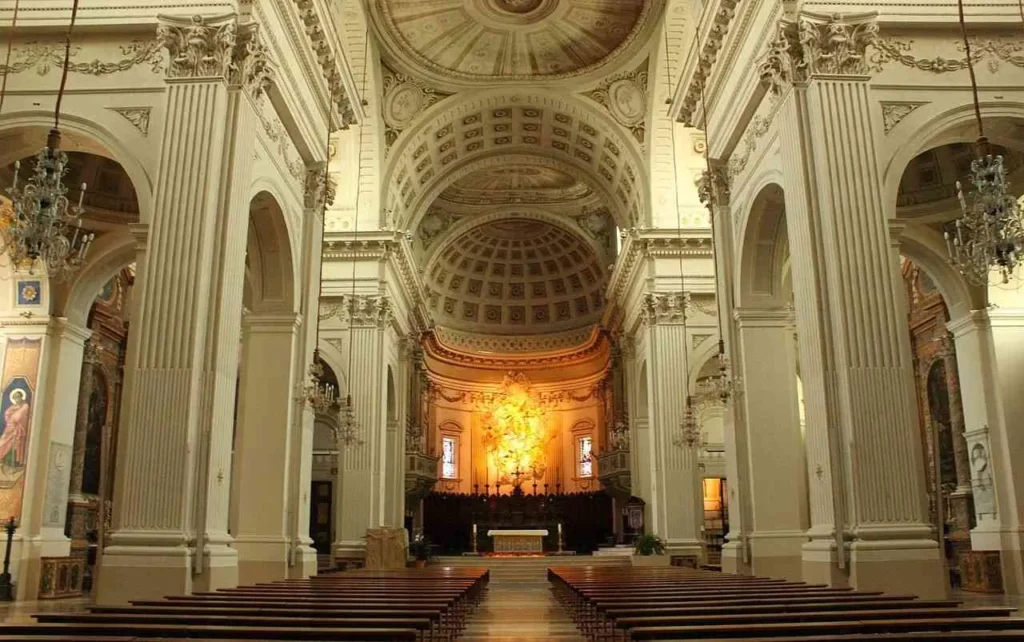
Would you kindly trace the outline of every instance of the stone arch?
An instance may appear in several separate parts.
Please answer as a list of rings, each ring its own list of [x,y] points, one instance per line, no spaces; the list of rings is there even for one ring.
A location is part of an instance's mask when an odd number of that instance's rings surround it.
[[[76,325],[84,327],[91,307],[97,294],[110,279],[126,266],[136,261],[137,253],[137,241],[130,232],[118,232],[100,236],[90,248],[88,261],[69,284],[54,289],[51,295],[51,314],[55,316],[63,316]]]
[[[586,173],[605,197],[621,225],[634,217],[646,219],[646,170],[638,146],[608,114],[579,98],[562,96],[551,90],[524,90],[503,88],[478,92],[459,102],[451,99],[440,102],[425,114],[415,126],[403,132],[391,150],[383,182],[389,188],[385,208],[392,211],[398,228],[414,229],[430,204],[450,181],[451,171],[475,160],[495,153],[540,155],[567,161]]]
[[[269,192],[261,191],[251,200],[247,244],[246,269],[247,277],[243,299],[246,306],[255,313],[296,312],[297,308],[294,261],[287,220],[277,198]]]
[[[938,232],[917,225],[904,231],[900,238],[900,252],[924,270],[936,284],[949,312],[951,319],[959,319],[973,310],[982,309],[987,305],[987,290],[981,287],[969,285],[949,262],[944,240]]]
[[[703,341],[690,351],[689,362],[688,383],[689,385],[688,390],[697,390],[697,384],[705,369],[712,360],[716,360],[714,365],[716,373],[718,369],[717,361],[718,349],[718,334],[716,333]]]
[[[650,420],[650,391],[648,371],[648,363],[645,359],[640,365],[637,371],[636,397],[635,408],[635,415],[638,420]]]
[[[386,368],[387,369],[386,392],[386,416],[389,423],[398,421],[398,398],[394,372],[390,363]]]
[[[957,106],[948,107],[948,103],[928,105],[918,109],[901,122],[900,135],[888,144],[892,154],[883,165],[884,203],[894,215],[900,182],[911,161],[924,151],[952,143],[973,143],[976,139],[974,104],[967,92]],[[998,119],[1024,121],[1024,103],[1014,101],[980,102],[982,118],[987,122],[986,134],[991,142],[1018,151],[1024,151],[1024,143],[1020,139],[989,125]]]
[[[777,183],[770,182],[759,188],[754,197],[741,232],[738,256],[739,265],[737,271],[736,296],[738,307],[776,308],[781,307],[789,301],[783,289],[785,267],[789,251],[789,243],[786,222],[784,194],[783,188]]]
[[[341,347],[337,346],[333,341],[321,340],[318,343],[318,352],[324,364],[330,373],[334,375],[338,383],[339,391],[339,395],[345,395],[349,389],[345,371],[342,366],[345,364],[345,357]]]
[[[61,116],[62,144],[64,151],[81,151],[105,157],[120,164],[134,187],[139,207],[139,221],[149,224],[152,219],[154,194],[153,175],[146,163],[126,146],[122,139],[112,134],[106,127],[91,119],[65,112]],[[0,167],[4,167],[22,158],[33,155],[41,148],[52,125],[53,112],[35,111],[23,111],[0,116],[0,140],[5,144],[0,146]],[[31,137],[15,137],[16,134],[31,134]]]

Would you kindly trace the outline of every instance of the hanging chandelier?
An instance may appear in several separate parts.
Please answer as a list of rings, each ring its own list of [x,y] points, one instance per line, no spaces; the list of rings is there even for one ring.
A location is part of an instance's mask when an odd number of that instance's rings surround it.
[[[359,425],[354,408],[351,395],[346,395],[345,399],[341,402],[339,412],[339,422],[334,434],[337,444],[348,446],[357,445],[362,443],[358,435],[359,429]]]
[[[327,414],[337,405],[337,391],[333,385],[324,381],[325,369],[318,350],[314,350],[314,356],[308,372],[308,382],[302,389],[302,401],[317,414]]]
[[[960,182],[956,184],[961,212],[952,229],[946,231],[945,235],[951,262],[966,279],[977,285],[988,285],[991,272],[998,272],[1002,283],[1008,283],[1020,262],[1020,253],[1024,245],[1024,224],[1021,217],[1021,208],[1015,196],[1010,193],[1002,155],[992,155],[989,142],[984,133],[972,56],[964,18],[963,1],[958,0],[959,19],[971,84],[979,137],[975,148],[977,157],[972,161],[970,178],[974,188],[971,205],[967,201]]]
[[[684,415],[679,428],[679,432],[673,441],[674,445],[692,450],[702,447],[704,442],[704,438],[697,418],[693,403],[692,397],[688,396],[686,400]]]
[[[15,163],[12,184],[5,191],[5,196],[12,202],[0,222],[3,249],[10,256],[15,268],[32,272],[40,265],[44,268],[47,276],[56,281],[64,281],[80,269],[95,235],[82,228],[83,202],[87,186],[82,183],[76,205],[69,201],[64,178],[68,170],[68,157],[60,148],[61,134],[59,129],[61,106],[67,81],[72,33],[77,15],[78,0],[74,1],[69,28],[65,40],[65,55],[61,80],[56,102],[53,128],[49,132],[46,144],[36,155],[34,169],[26,181],[19,185],[20,161]]]

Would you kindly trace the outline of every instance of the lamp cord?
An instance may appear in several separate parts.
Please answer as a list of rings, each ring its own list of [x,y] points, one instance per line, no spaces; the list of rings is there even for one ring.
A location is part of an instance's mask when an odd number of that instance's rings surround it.
[[[59,129],[61,107],[69,71],[71,43],[71,38],[76,21],[79,4],[79,0],[74,0],[72,10],[70,23],[65,38],[65,52],[60,85],[56,101],[54,120],[54,129]]]
[[[967,65],[970,77],[974,105],[974,109],[978,127],[979,138],[984,138],[983,123],[980,108],[978,89],[971,53],[970,44],[966,28],[964,13],[963,0],[958,0],[959,23],[964,44]],[[1018,0],[1021,7],[1022,19],[1024,19],[1024,0]]]
[[[17,23],[20,4],[20,0],[16,0],[14,6],[11,27],[11,31],[6,50],[6,55],[3,73],[2,85],[0,83],[0,113],[2,113],[5,97],[8,77],[11,73],[10,59],[11,60],[13,44],[15,39],[15,34],[17,30]]]

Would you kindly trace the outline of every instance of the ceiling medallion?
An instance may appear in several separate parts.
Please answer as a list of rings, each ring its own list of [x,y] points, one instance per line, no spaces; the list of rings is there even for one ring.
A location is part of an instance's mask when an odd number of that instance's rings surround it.
[[[524,25],[536,23],[551,15],[558,5],[558,0],[466,0],[470,3],[476,4],[477,9],[492,19],[503,22]]]

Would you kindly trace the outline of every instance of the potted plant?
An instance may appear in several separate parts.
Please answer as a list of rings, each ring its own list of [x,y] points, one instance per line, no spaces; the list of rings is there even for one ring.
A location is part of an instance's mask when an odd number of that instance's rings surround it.
[[[671,558],[666,553],[664,541],[656,535],[644,533],[637,536],[634,543],[634,551],[631,558],[633,566],[666,566],[670,565]]]
[[[431,546],[428,538],[422,535],[418,535],[410,544],[410,553],[414,558],[414,565],[418,568],[422,568],[426,566],[430,558],[430,550]]]

